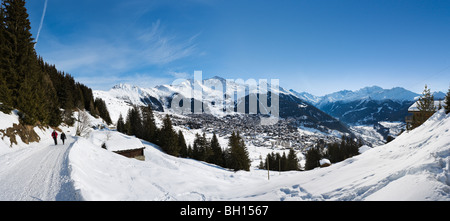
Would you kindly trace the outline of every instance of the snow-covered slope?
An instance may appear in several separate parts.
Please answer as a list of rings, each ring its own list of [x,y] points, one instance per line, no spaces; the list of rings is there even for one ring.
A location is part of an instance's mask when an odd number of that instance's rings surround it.
[[[225,108],[234,110],[235,102],[242,102],[241,99],[250,94],[267,93],[267,91],[258,91],[257,82],[249,82],[226,80],[223,78],[215,76],[202,82],[195,80],[184,80],[172,85],[160,85],[153,88],[143,88],[127,84],[118,84],[108,91],[93,90],[93,96],[101,98],[105,101],[110,113],[112,121],[116,122],[121,113],[125,117],[131,105],[146,106],[150,103],[155,110],[160,111],[169,111],[174,95],[180,95],[185,98],[192,98],[203,101],[204,108],[209,110],[211,114],[218,116],[226,115],[220,106],[210,104],[224,100]],[[280,87],[277,92],[282,95],[295,96],[292,93]],[[250,83],[254,83],[255,87],[249,87]]]
[[[404,133],[391,143],[366,151],[360,155],[328,167],[304,172],[271,172],[271,178],[267,181],[267,172],[253,168],[248,172],[241,171],[236,173],[208,164],[189,159],[176,158],[162,153],[157,146],[144,142],[146,161],[142,162],[122,157],[101,148],[88,139],[80,138],[74,144],[69,156],[75,188],[79,189],[84,199],[89,200],[273,200],[402,200],[450,200],[450,115],[446,116],[443,111],[439,111],[423,125],[410,132]]]
[[[195,80],[186,80],[169,85],[162,85],[152,88],[142,88],[125,84],[116,85],[110,91],[93,91],[94,97],[103,99],[108,107],[112,121],[117,122],[120,114],[125,118],[129,109],[134,105],[143,106],[151,104],[154,110],[161,112],[172,114],[180,114],[172,109],[172,102],[176,94],[180,95],[192,103],[181,113],[184,115],[192,114],[193,106],[201,107],[203,112],[220,118],[229,115],[233,115],[256,113],[262,113],[259,103],[265,103],[257,97],[260,95],[267,94],[267,89],[256,87],[259,82],[247,82],[226,80],[217,76],[202,82]],[[286,119],[292,119],[292,124],[312,128],[331,133],[335,131],[351,134],[346,125],[315,107],[303,101],[291,92],[279,87],[276,92],[279,94],[279,117]],[[272,102],[271,93],[268,100],[266,105]],[[251,101],[255,101],[254,105]],[[192,105],[195,103],[200,105]]]
[[[268,200],[272,201],[291,200],[450,200],[450,116],[440,110],[421,126],[409,132],[405,132],[389,144],[370,149],[366,147],[362,154],[326,168],[318,168],[311,171],[271,172],[269,181],[266,171],[256,169],[254,161],[250,172],[240,171],[236,173],[210,164],[189,159],[182,159],[167,155],[153,144],[141,141],[145,148],[146,161],[139,161],[123,157],[101,148],[101,144],[109,138],[121,135],[114,131],[92,130],[88,138],[78,138],[72,137],[75,128],[62,128],[68,131],[69,139],[64,146],[53,146],[48,130],[38,131],[41,138],[40,143],[22,144],[10,149],[7,140],[0,140],[0,181],[0,199],[9,200],[78,200],[82,199],[87,200]],[[251,156],[263,152],[260,148],[252,146],[249,150]],[[16,114],[0,116],[11,122],[15,122]],[[185,133],[186,140],[192,140],[193,133]],[[130,137],[134,143],[138,143],[137,138]],[[222,144],[226,143],[226,138],[220,138]]]

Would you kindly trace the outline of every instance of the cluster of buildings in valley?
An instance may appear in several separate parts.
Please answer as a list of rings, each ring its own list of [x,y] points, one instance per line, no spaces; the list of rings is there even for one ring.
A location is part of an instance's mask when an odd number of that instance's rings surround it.
[[[314,132],[300,129],[296,126],[293,126],[293,122],[289,120],[279,120],[278,123],[271,125],[262,125],[261,120],[259,115],[228,115],[220,118],[212,115],[204,114],[195,114],[184,117],[172,115],[171,118],[174,125],[184,127],[188,129],[201,129],[206,133],[215,133],[217,136],[224,137],[230,136],[234,132],[238,132],[245,140],[247,145],[276,149],[282,149],[293,148],[297,150],[303,151],[315,146],[320,142],[339,142],[341,138],[340,136],[329,135],[318,131]]]

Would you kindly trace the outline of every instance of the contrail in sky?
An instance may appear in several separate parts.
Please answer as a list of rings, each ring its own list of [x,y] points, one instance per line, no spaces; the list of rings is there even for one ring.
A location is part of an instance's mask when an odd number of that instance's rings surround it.
[[[46,12],[48,0],[45,0],[44,8],[40,23],[40,24],[37,35],[36,39],[36,43],[35,45],[37,44],[39,37],[43,24]]]

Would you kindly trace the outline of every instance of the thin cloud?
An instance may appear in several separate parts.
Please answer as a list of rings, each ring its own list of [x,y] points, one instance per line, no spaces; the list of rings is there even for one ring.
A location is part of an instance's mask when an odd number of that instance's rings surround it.
[[[151,27],[144,31],[138,31],[135,33],[124,33],[120,38],[110,35],[83,37],[76,39],[69,45],[65,44],[61,39],[52,39],[50,52],[44,53],[45,59],[54,64],[60,69],[72,74],[82,77],[87,76],[91,77],[100,76],[108,76],[117,77],[123,74],[132,74],[135,70],[156,67],[161,67],[170,63],[190,56],[195,54],[197,50],[196,39],[198,35],[191,36],[186,39],[179,37],[174,34],[167,34],[160,20],[154,21]],[[128,39],[126,42],[122,39]]]
[[[169,63],[191,55],[195,53],[197,48],[195,41],[198,35],[193,36],[188,39],[184,40],[180,40],[177,36],[167,34],[164,29],[161,25],[161,21],[157,19],[157,21],[153,23],[151,28],[137,37],[139,44],[143,46],[143,49],[140,54],[140,57],[144,58],[146,62],[150,64],[161,65]]]
[[[40,35],[40,33],[42,29],[43,24],[46,13],[47,8],[48,0],[45,0],[44,7],[42,15],[40,22],[39,28],[37,33],[36,42],[35,47],[37,43]]]

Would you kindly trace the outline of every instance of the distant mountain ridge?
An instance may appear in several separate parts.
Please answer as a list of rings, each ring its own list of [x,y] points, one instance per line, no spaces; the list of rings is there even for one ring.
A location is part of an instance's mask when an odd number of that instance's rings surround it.
[[[279,87],[278,93],[280,100],[280,117],[287,119],[294,119],[296,125],[319,129],[324,131],[331,130],[337,130],[345,133],[349,132],[347,125],[376,125],[379,121],[398,122],[403,122],[409,108],[420,95],[400,87],[395,87],[391,89],[384,89],[378,86],[371,86],[354,91],[344,90],[322,96],[317,96],[304,92],[299,93],[293,90],[289,90]],[[202,110],[218,117],[228,115],[222,110],[227,109],[237,110],[237,106],[243,102],[245,103],[245,113],[249,113],[249,96],[256,96],[259,103],[259,94],[268,92],[260,92],[254,88],[244,87],[239,83],[216,76],[200,83],[191,79],[180,82],[174,85],[161,85],[151,88],[142,88],[127,84],[118,84],[108,91],[94,91],[94,96],[102,98],[110,107],[110,114],[113,121],[117,120],[120,114],[125,115],[131,105],[145,106],[149,104],[157,111],[162,112],[171,109],[172,101],[176,95],[180,95],[185,98],[190,99],[192,110],[195,102],[202,105]],[[218,80],[225,86],[229,87],[230,91],[223,89],[223,91],[213,89],[207,86],[207,81]],[[216,101],[225,98],[223,107],[214,105]],[[202,94],[197,91],[191,91],[195,87],[201,88]],[[202,101],[193,99],[202,97]],[[256,112],[260,114],[259,106]],[[435,93],[438,98],[440,93]],[[229,99],[233,97],[238,100]]]
[[[305,92],[299,93],[291,90],[291,92],[313,104],[323,111],[350,125],[374,125],[381,121],[398,121],[402,122],[408,114],[408,109],[420,95],[400,87],[395,87],[391,89],[384,89],[378,86],[373,86],[369,87],[365,87],[356,91],[344,90],[325,95],[320,97],[309,94]]]
[[[118,84],[108,91],[94,91],[94,96],[102,98],[106,103],[110,112],[111,117],[115,122],[121,114],[125,116],[130,106],[134,105],[145,106],[149,104],[152,105],[153,109],[161,112],[170,111],[173,99],[177,96],[184,97],[191,101],[191,108],[196,103],[202,105],[202,110],[215,116],[220,117],[226,116],[230,112],[224,112],[221,106],[215,105],[217,101],[223,99],[224,103],[223,108],[230,110],[237,110],[237,105],[245,104],[245,114],[249,113],[249,98],[256,96],[257,105],[256,114],[260,114],[259,105],[259,99],[261,94],[267,94],[268,99],[267,104],[271,106],[271,92],[255,90],[255,88],[243,87],[240,82],[226,81],[224,78],[216,77],[204,80],[202,83],[192,80],[186,80],[174,85],[162,85],[151,88],[142,88],[127,84]],[[329,132],[336,130],[345,133],[351,133],[347,126],[338,120],[288,91],[279,86],[279,91],[275,91],[279,94],[279,116],[285,119],[290,119],[294,125],[307,127],[317,129],[324,132]],[[226,85],[230,90],[228,91],[224,89],[223,91],[213,89],[207,86],[208,80],[218,80]],[[194,86],[203,89],[203,94],[194,94],[200,92],[191,90]],[[190,111],[182,114],[187,115],[191,114]],[[197,99],[202,97],[202,101]],[[239,114],[235,112],[230,114]]]
[[[293,90],[289,90],[293,93],[311,103],[320,107],[327,104],[327,103],[340,101],[347,102],[369,99],[374,100],[382,100],[405,101],[413,101],[417,97],[421,95],[400,87],[395,87],[391,89],[384,89],[378,86],[371,86],[369,87],[365,87],[361,89],[355,91],[347,90],[343,90],[322,96],[317,96],[304,92],[300,93]]]

